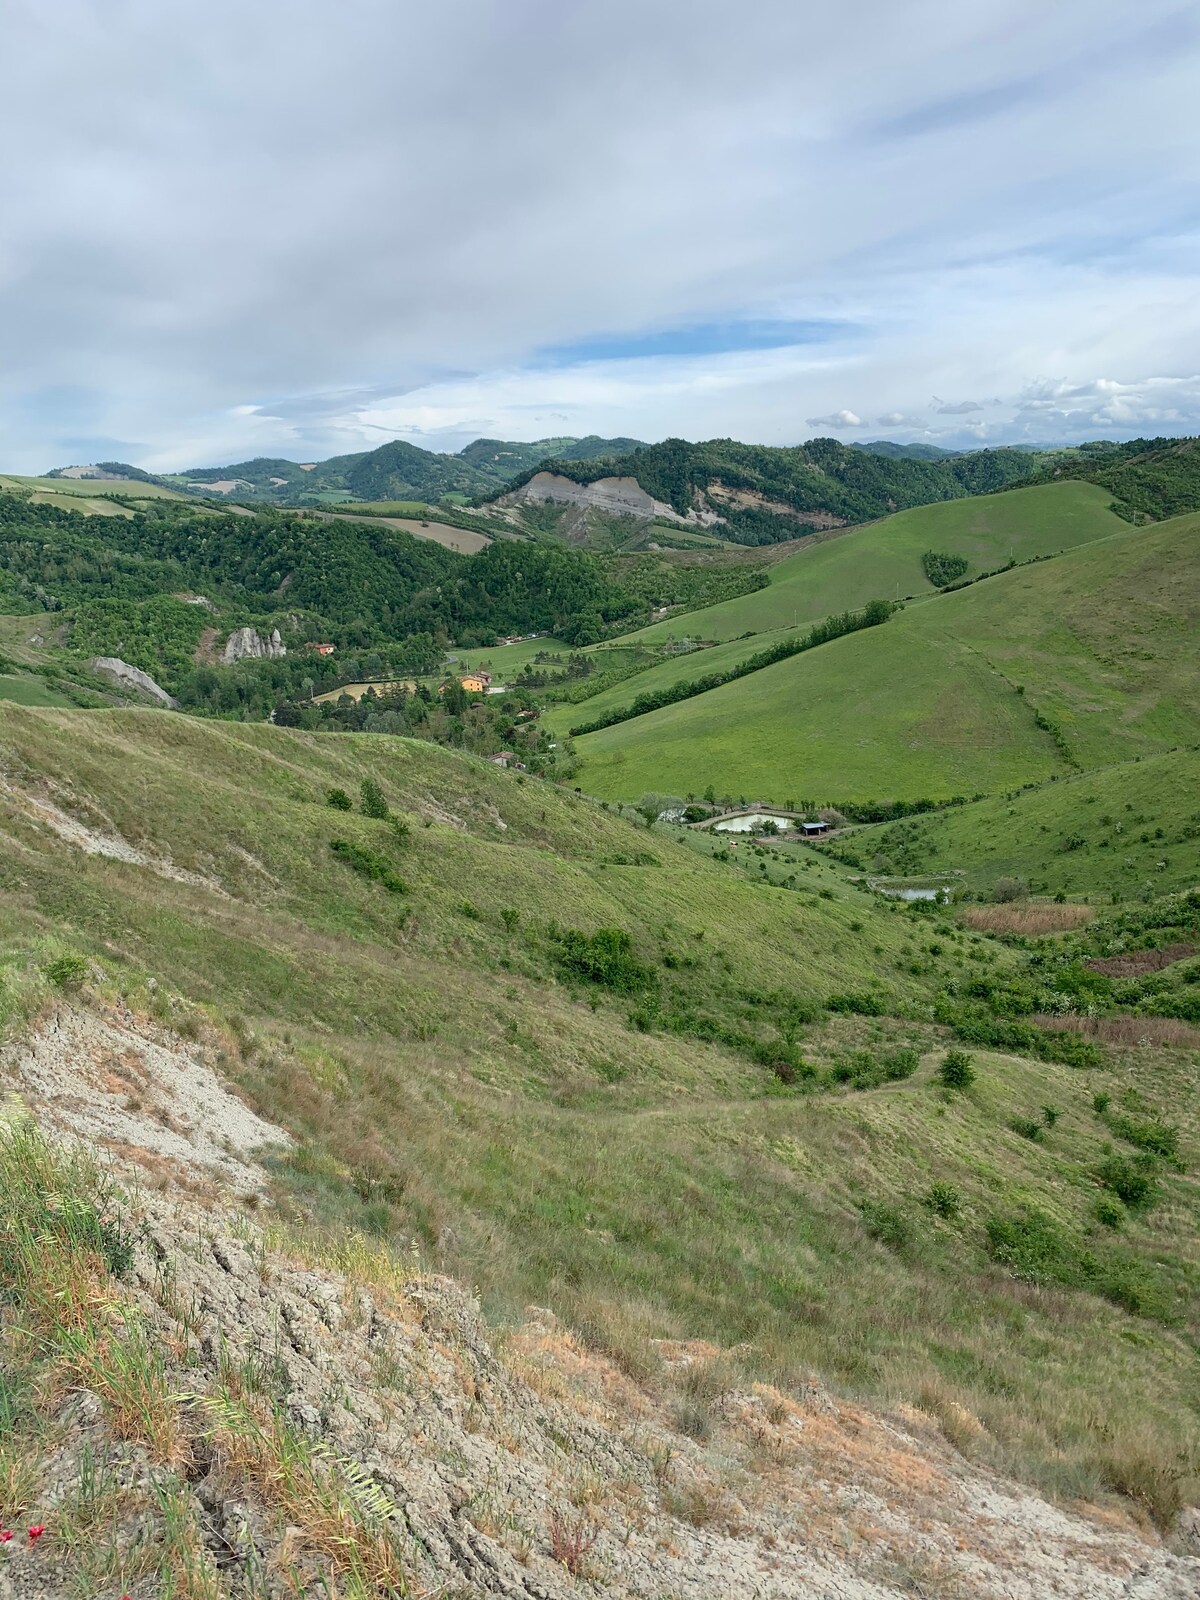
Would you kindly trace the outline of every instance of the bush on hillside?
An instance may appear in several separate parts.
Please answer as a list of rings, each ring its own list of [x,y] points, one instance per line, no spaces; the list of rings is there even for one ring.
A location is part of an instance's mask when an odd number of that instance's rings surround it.
[[[922,567],[929,582],[940,589],[954,582],[966,573],[969,565],[967,559],[955,554],[927,551],[922,554]]]
[[[344,839],[334,839],[330,845],[331,851],[359,874],[380,884],[391,893],[407,893],[407,885],[394,871],[386,860],[374,852]]]
[[[953,1090],[964,1090],[971,1086],[975,1080],[975,1073],[970,1056],[963,1051],[952,1049],[945,1056],[939,1069],[939,1076],[943,1085]]]
[[[1023,879],[1014,877],[1001,877],[997,882],[994,889],[993,898],[998,903],[1006,903],[1027,898],[1030,891],[1029,882]]]
[[[360,802],[363,815],[376,820],[388,820],[390,816],[390,808],[381,788],[374,779],[367,777],[362,780],[360,786]]]
[[[350,812],[354,808],[349,794],[343,789],[337,787],[328,789],[326,797],[326,804],[333,809],[345,812]]]
[[[48,980],[56,987],[69,992],[74,992],[80,990],[88,975],[89,965],[86,959],[77,955],[64,955],[49,962],[43,969]]]
[[[606,927],[589,934],[577,929],[566,929],[551,935],[557,947],[556,957],[559,964],[569,975],[620,992],[631,993],[647,987],[654,980],[651,970],[636,959],[630,934],[620,928]]]

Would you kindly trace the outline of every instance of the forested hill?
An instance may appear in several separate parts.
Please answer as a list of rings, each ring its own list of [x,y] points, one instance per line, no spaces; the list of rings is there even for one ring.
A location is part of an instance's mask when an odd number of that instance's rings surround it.
[[[672,567],[649,553],[631,560],[593,554],[550,541],[497,540],[470,557],[378,521],[321,518],[265,507],[251,513],[213,510],[176,500],[151,499],[129,516],[90,516],[34,502],[28,493],[0,493],[0,615],[54,613],[53,631],[71,659],[117,655],[180,694],[189,675],[235,627],[277,628],[298,662],[318,663],[302,646],[327,641],[345,651],[383,651],[390,671],[433,671],[449,644],[490,647],[499,635],[549,633],[574,646],[595,642],[614,631],[647,623],[656,604],[700,605],[750,590],[766,581],[759,568]]]
[[[607,476],[628,476],[680,514],[708,508],[726,518],[734,538],[744,543],[763,543],[795,536],[797,527],[789,513],[822,513],[846,523],[863,522],[898,509],[998,490],[1030,480],[1041,465],[1028,451],[1012,448],[976,451],[936,460],[877,454],[823,437],[792,447],[755,446],[724,439],[695,443],[673,438],[614,459],[575,461],[560,456],[527,469],[512,487],[519,487],[539,471],[555,472],[585,485]]]
[[[1158,521],[1200,510],[1200,438],[1165,438],[1141,439],[1106,447],[1092,446],[1077,459],[1067,459],[1050,470],[1051,475],[1081,477],[1098,484],[1113,493],[1113,511],[1132,522]]]
[[[233,499],[299,505],[331,504],[348,501],[416,501],[435,503],[448,495],[483,496],[550,456],[576,460],[618,455],[639,447],[639,441],[625,437],[607,439],[591,436],[585,438],[557,437],[531,442],[477,439],[457,454],[432,452],[402,440],[393,440],[371,451],[349,454],[314,463],[298,463],[284,458],[258,458],[222,466],[196,468],[158,480],[171,487],[212,494],[214,484]]]

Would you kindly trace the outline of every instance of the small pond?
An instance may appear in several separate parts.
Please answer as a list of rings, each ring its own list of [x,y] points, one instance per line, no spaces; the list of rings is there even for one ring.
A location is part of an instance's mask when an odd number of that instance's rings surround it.
[[[793,827],[792,819],[785,816],[767,813],[753,813],[722,819],[713,824],[713,831],[748,833],[757,827],[762,827],[768,823],[774,823],[782,831]]]

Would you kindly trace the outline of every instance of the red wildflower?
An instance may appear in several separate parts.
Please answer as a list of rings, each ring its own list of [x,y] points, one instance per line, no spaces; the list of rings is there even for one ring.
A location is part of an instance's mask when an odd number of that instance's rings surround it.
[[[0,1543],[6,1543],[11,1541],[14,1537],[11,1531],[3,1528],[0,1532]]]
[[[34,1546],[46,1531],[44,1525],[34,1525],[29,1527],[28,1534],[29,1543]]]

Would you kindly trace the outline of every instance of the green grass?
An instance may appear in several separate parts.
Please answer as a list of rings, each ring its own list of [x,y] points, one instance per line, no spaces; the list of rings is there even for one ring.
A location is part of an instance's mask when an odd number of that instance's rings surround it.
[[[54,692],[41,679],[6,675],[0,675],[0,699],[27,706],[62,707],[71,704],[66,698]]]
[[[551,636],[530,640],[522,640],[515,644],[490,647],[459,647],[448,652],[446,663],[448,669],[456,673],[479,670],[488,670],[502,683],[528,665],[533,665],[538,654],[544,652],[560,655],[564,664],[573,647]]]
[[[1093,1495],[1155,1474],[1155,1513],[1167,1517],[1195,1467],[1196,1416],[1189,1381],[1198,1268],[1194,1067],[1179,1053],[1135,1050],[1092,1073],[977,1052],[975,1089],[947,1099],[934,1082],[946,1037],[931,1021],[934,990],[951,980],[1011,970],[1018,954],[874,900],[843,881],[823,894],[759,886],[743,866],[719,863],[558,789],[425,745],[379,736],[319,735],[150,712],[67,713],[0,705],[0,824],[19,848],[0,854],[0,1000],[13,1020],[45,1004],[48,960],[80,953],[106,970],[105,993],[223,1042],[226,1068],[262,1112],[288,1125],[301,1145],[279,1171],[284,1212],[418,1238],[432,1264],[477,1284],[493,1313],[547,1303],[634,1370],[654,1361],[650,1338],[668,1336],[751,1344],[754,1369],[794,1383],[814,1369],[858,1392],[911,1401],[948,1418],[960,1404],[983,1420],[978,1453],[1064,1493]],[[1094,1170],[1113,1134],[1090,1110],[1098,1087],[1117,1097],[1133,1084],[1179,1123],[1184,1173],[1164,1173],[1160,1207],[1128,1221],[1116,1242],[1093,1220]],[[1082,1288],[1033,1289],[999,1270],[987,1257],[987,1218],[1033,1205],[1053,1219],[1064,1263],[1086,1249],[1122,1252],[1157,1286],[1154,1316],[1137,1316]],[[723,1037],[673,1031],[646,1006],[637,969],[628,994],[571,976],[550,925],[629,932],[634,960],[678,1009],[720,1021]],[[738,1035],[833,1066],[845,1053],[913,1045],[923,1057],[913,1078],[862,1092],[789,1092]],[[47,787],[76,817],[219,885],[224,894],[63,845],[22,804]],[[373,777],[412,833],[325,805],[330,786],[353,792]],[[347,868],[328,847],[336,837],[387,858],[409,886],[403,898]],[[934,1221],[921,1201],[936,1180],[958,1189],[962,1207],[952,1222]],[[845,991],[876,996],[881,1015],[825,1014],[822,1002]],[[1038,1145],[1010,1128],[1048,1102],[1062,1117]],[[828,862],[808,876],[834,884]]]
[[[958,591],[917,602],[882,627],[843,638],[701,696],[579,739],[583,787],[606,798],[635,799],[645,792],[702,793],[711,782],[719,793],[777,801],[940,797],[996,791],[1070,771],[1160,752],[1200,736],[1200,684],[1194,643],[1200,620],[1200,572],[1196,556],[1199,516],[1140,529],[1130,529]]]
[[[161,498],[176,499],[185,497],[161,486],[137,480],[92,480],[38,477],[0,474],[0,488],[24,488],[55,497],[92,500],[114,495],[124,498]]]
[[[861,829],[845,841],[845,848],[872,871],[902,873],[962,870],[965,887],[990,894],[999,878],[1012,877],[1075,897],[1086,895],[1107,899],[1114,890],[1126,898],[1181,889],[1200,883],[1200,753],[1183,750],[1089,772],[899,823]]]
[[[1004,565],[1011,557],[1019,561],[1064,550],[1120,530],[1124,524],[1108,508],[1111,496],[1098,486],[1072,481],[917,507],[812,544],[770,569],[770,583],[766,589],[653,625],[630,637],[642,643],[661,643],[686,636],[709,640],[731,640],[745,633],[801,626],[843,610],[860,608],[871,599],[928,595],[934,592],[922,569],[921,555],[929,549],[966,557],[969,577]]]

